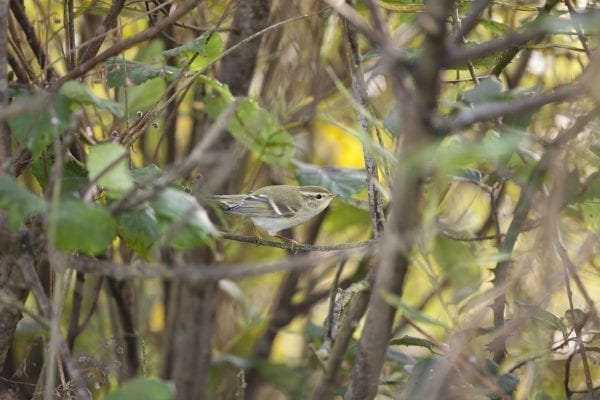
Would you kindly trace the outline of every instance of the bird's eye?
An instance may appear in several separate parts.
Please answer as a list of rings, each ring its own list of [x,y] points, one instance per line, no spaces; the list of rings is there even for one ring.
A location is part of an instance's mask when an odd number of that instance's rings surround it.
[[[322,197],[322,195],[321,194],[317,194],[315,197],[317,198],[315,199],[321,199]]]

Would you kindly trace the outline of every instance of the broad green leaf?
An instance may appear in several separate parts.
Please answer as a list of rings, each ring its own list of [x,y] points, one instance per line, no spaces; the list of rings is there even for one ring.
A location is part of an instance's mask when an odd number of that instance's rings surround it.
[[[357,206],[348,203],[335,201],[332,207],[330,205],[330,218],[327,218],[325,222],[327,232],[343,232],[347,234],[354,228],[360,232],[361,234],[365,232],[365,227],[371,227],[371,218],[368,210],[368,206],[366,203],[364,209],[356,207]]]
[[[381,295],[386,302],[404,313],[412,319],[416,321],[430,324],[447,329],[449,329],[447,326],[436,320],[430,317],[424,313],[407,304],[398,296],[394,294],[387,292],[382,292]]]
[[[71,157],[73,156],[68,156],[67,160],[64,165],[61,186],[61,197],[77,197],[79,192],[87,186],[89,182],[87,170],[76,160]],[[46,157],[40,157],[32,161],[31,165],[33,174],[44,191],[47,191],[47,185],[54,163]]]
[[[127,106],[130,111],[131,117],[136,118],[138,117],[133,115],[139,111],[144,112],[153,106],[161,97],[164,94],[166,86],[165,81],[161,79],[153,79],[136,86],[132,86],[127,89],[127,95],[125,95],[125,91],[120,91],[119,100],[122,105],[127,104]]]
[[[454,290],[453,301],[458,302],[465,298],[479,288],[481,283],[481,275],[480,266],[474,260],[474,255],[468,243],[452,240],[444,236],[437,236],[434,241],[433,254],[435,258],[447,277],[448,277]]]
[[[480,170],[473,168],[460,168],[456,174],[452,176],[453,179],[476,183],[482,183],[482,174]]]
[[[469,104],[480,104],[500,99],[504,90],[504,85],[499,79],[494,76],[492,76],[480,80],[480,84],[471,89],[467,90],[463,93],[463,100]]]
[[[211,238],[217,236],[218,232],[210,220],[206,212],[197,201],[196,198],[184,192],[171,188],[167,188],[152,201],[152,206],[161,225],[163,234],[170,235],[170,245],[176,248],[185,249],[193,248],[208,243]]]
[[[505,128],[525,131],[533,119],[534,114],[539,110],[535,109],[533,110],[512,114],[508,114],[503,117],[503,124]],[[535,86],[511,90],[508,94],[508,99],[518,99],[534,95],[540,92],[542,88],[540,84]]]
[[[20,114],[9,119],[8,122],[16,144],[25,146],[31,151],[33,158],[37,158],[52,142],[54,137],[63,133],[68,128],[71,114],[70,107],[70,99],[60,94],[52,97],[48,105],[40,109],[30,109]],[[27,103],[32,101],[34,97],[27,94],[19,96],[15,99],[15,103]]]
[[[520,380],[516,374],[510,373],[506,373],[499,376],[497,380],[498,385],[503,389],[505,393],[511,394],[515,391],[519,384]],[[496,397],[499,399],[501,397]]]
[[[102,109],[108,109],[113,114],[118,117],[124,117],[124,109],[121,104],[113,101],[101,98],[92,93],[90,89],[78,82],[74,81],[68,81],[60,88],[60,94],[68,98],[73,102],[85,105],[93,105]]]
[[[56,248],[64,252],[81,251],[92,255],[101,253],[110,245],[116,234],[116,224],[110,213],[104,208],[100,206],[92,204],[88,204],[77,200],[64,200],[59,205],[56,216]]]
[[[175,390],[172,384],[155,378],[137,377],[130,380],[117,389],[109,393],[106,397],[107,400],[169,400],[174,398]]]
[[[296,177],[301,185],[313,185],[325,187],[335,194],[346,200],[350,199],[352,195],[366,188],[366,171],[361,169],[334,167],[322,167],[293,160],[293,164],[297,167],[296,172]]]
[[[519,382],[519,378],[515,375],[511,373],[506,373],[499,375],[500,369],[499,365],[493,361],[487,359],[485,367],[488,373],[495,377],[498,385],[503,389],[505,393],[509,394],[513,393],[516,389]],[[495,395],[489,396],[493,399],[499,399],[496,393]]]
[[[157,78],[173,78],[179,74],[181,70],[178,68],[166,65],[148,64],[141,62],[114,57],[106,60],[105,64],[108,70],[107,79],[107,83],[110,88],[117,87],[124,87],[134,85],[139,85],[149,80]]]
[[[193,71],[201,70],[219,57],[223,51],[225,46],[218,32],[209,30],[193,40],[193,41],[184,45],[164,51],[162,52],[166,56],[173,56],[178,57],[180,65],[186,65],[193,58],[192,64],[188,68]]]
[[[113,196],[118,196],[133,186],[133,180],[127,162],[127,151],[121,144],[110,142],[95,145],[91,147],[88,157],[87,164],[90,179],[97,179],[98,184],[106,189],[107,193]]]
[[[160,237],[160,227],[152,209],[148,208],[143,209],[124,213],[119,215],[117,219],[117,229],[118,233],[125,241],[128,246],[137,253],[147,258],[149,250],[152,246]]]
[[[399,338],[395,338],[390,341],[390,345],[396,345],[424,347],[433,352],[434,344],[430,340],[407,335]]]
[[[441,144],[432,146],[423,152],[414,155],[412,162],[418,163],[417,165],[429,164],[433,163],[443,173],[449,175],[456,175],[465,168],[479,167],[481,164],[493,166],[499,161],[508,159],[518,148],[523,138],[518,134],[502,133],[502,134],[492,131],[488,131],[481,142],[474,142],[465,138],[454,136],[444,140]]]
[[[8,214],[9,223],[12,229],[16,230],[21,226],[26,216],[32,213],[37,212],[41,213],[45,211],[46,207],[44,200],[28,190],[17,182],[12,178],[8,176],[0,176],[0,209],[6,210]]]
[[[578,329],[582,329],[584,325],[588,318],[587,314],[583,310],[576,308],[572,310],[566,310],[564,316],[574,328]]]
[[[154,164],[149,164],[144,167],[131,170],[131,174],[133,179],[136,183],[148,183],[151,179],[159,176],[162,171],[159,167]]]
[[[567,329],[563,322],[559,317],[544,309],[536,305],[527,304],[516,302],[516,303],[520,308],[524,309],[528,316],[546,328],[550,328],[552,330],[560,331],[566,341],[567,336]]]
[[[261,107],[252,99],[241,97],[237,99],[239,103],[234,116],[229,121],[227,127],[229,132],[238,140],[254,152],[257,157],[270,164],[283,165],[289,164],[294,152],[294,145],[293,138],[279,123],[275,117]],[[203,77],[199,79],[216,90],[216,94],[205,98],[205,110],[210,117],[215,118],[235,99],[231,94],[226,86]]]

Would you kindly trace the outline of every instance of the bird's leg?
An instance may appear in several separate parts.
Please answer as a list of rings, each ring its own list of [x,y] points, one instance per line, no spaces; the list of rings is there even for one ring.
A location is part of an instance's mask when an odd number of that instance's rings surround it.
[[[254,224],[252,224],[253,230],[255,235],[258,239],[262,241],[263,240],[265,240],[262,237]]]
[[[299,246],[300,244],[300,243],[293,239],[277,234],[275,234],[274,237],[276,237],[289,244],[290,244],[290,250],[293,252],[295,252],[295,246]]]

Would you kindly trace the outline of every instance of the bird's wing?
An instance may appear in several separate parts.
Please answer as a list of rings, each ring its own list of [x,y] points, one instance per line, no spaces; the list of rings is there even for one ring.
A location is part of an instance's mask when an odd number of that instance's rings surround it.
[[[214,195],[209,197],[212,199],[218,202],[226,209],[234,207],[240,204],[247,196],[245,195]]]
[[[259,194],[257,195],[252,195],[246,196],[238,203],[227,208],[226,211],[245,215],[249,217],[268,217],[272,215],[274,217],[291,217],[298,211],[285,204],[275,201],[267,195]]]

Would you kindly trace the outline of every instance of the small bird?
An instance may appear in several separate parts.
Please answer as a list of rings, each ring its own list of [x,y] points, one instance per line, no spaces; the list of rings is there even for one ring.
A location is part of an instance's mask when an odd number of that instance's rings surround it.
[[[279,237],[285,240],[290,240],[276,234],[280,231],[304,223],[324,210],[337,195],[320,186],[307,186],[274,185],[262,187],[248,194],[226,195],[215,195],[210,197],[221,204],[226,212],[250,217],[254,225],[267,231],[269,235]]]

